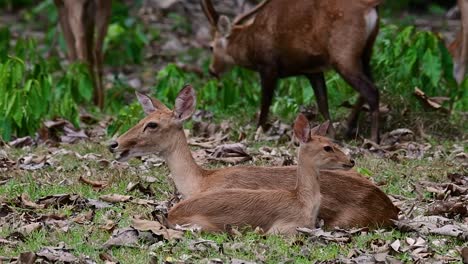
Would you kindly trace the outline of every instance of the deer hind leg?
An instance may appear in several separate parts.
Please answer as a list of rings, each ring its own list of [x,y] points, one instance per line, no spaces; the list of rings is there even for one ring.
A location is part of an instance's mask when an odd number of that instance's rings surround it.
[[[297,228],[298,227],[297,223],[292,223],[290,222],[288,223],[281,221],[274,223],[266,233],[269,234],[274,234],[279,235],[277,234],[288,235],[293,235],[298,233]]]
[[[325,120],[329,120],[331,124],[331,118],[329,112],[328,100],[326,83],[323,72],[318,73],[314,73],[305,75],[309,80],[314,92],[319,110],[319,111]],[[331,125],[328,131],[330,136],[333,138],[335,137],[335,129]]]
[[[268,129],[267,124],[267,120],[274,93],[274,91],[276,88],[278,78],[275,72],[264,72],[260,74],[261,79],[262,91],[262,101],[260,114],[258,122],[258,126],[261,126],[265,131]]]

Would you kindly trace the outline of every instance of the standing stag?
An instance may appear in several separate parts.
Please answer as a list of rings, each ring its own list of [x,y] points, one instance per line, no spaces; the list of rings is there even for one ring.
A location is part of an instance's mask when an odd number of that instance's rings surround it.
[[[209,72],[216,76],[228,70],[230,66],[237,65],[259,72],[262,86],[262,102],[258,125],[265,128],[268,114],[275,88],[279,79],[292,76],[303,75],[308,78],[314,90],[317,100],[319,110],[326,120],[331,120],[329,112],[326,86],[323,72],[330,68],[334,69],[361,95],[348,119],[348,135],[355,133],[359,112],[365,101],[369,104],[371,115],[371,140],[379,142],[379,91],[372,82],[370,64],[372,48],[379,29],[377,7],[381,0],[266,0],[250,11],[236,18],[232,24],[226,16],[219,15],[215,10],[211,0],[202,0],[202,8],[210,23],[215,30],[214,39],[210,45],[213,54]]]
[[[94,90],[94,103],[102,109],[104,106],[104,88],[102,79],[103,71],[103,43],[108,29],[112,0],[53,0],[58,9],[59,17],[59,22],[67,45],[69,61],[84,61],[88,66],[90,74],[93,80]]]

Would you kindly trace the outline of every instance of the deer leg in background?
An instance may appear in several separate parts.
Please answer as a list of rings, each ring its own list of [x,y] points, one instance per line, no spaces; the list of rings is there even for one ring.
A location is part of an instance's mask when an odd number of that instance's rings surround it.
[[[77,60],[77,55],[75,47],[75,39],[71,30],[70,24],[68,18],[67,9],[64,4],[63,0],[54,0],[54,2],[58,10],[59,18],[59,23],[65,39],[68,51],[68,60],[73,61]]]
[[[306,75],[314,91],[319,111],[325,120],[329,120],[331,124],[332,124],[331,119],[329,112],[327,89],[325,80],[323,72],[318,73],[314,73]],[[330,125],[328,132],[331,138],[335,138],[335,130],[333,126],[334,125]]]
[[[457,36],[457,38],[451,46],[451,51],[454,58],[454,76],[456,80],[459,84],[463,81],[464,77],[465,77],[468,59],[468,0],[458,0],[458,5],[460,9],[461,13],[461,30]]]
[[[365,102],[365,98],[359,96],[348,117],[347,121],[347,125],[346,138],[355,138],[357,131],[357,125],[360,113],[363,106]],[[372,70],[371,69],[370,62],[372,54],[372,50],[375,39],[378,33],[378,27],[376,27],[371,36],[369,41],[368,41],[362,57],[362,65],[363,71],[369,80],[373,82]]]
[[[269,112],[269,109],[271,105],[274,92],[276,88],[278,77],[276,72],[267,71],[260,73],[262,90],[262,99],[261,110],[258,122],[258,126],[262,127],[265,132],[268,129],[267,124],[267,120]]]
[[[337,69],[340,74],[354,89],[360,93],[360,97],[364,98],[369,105],[371,117],[371,138],[374,142],[379,143],[379,91],[372,82],[366,75],[363,70],[360,63],[353,67],[352,64],[343,64],[349,67],[338,65]],[[359,100],[355,107],[360,104]]]
[[[365,102],[365,98],[361,96],[359,96],[356,103],[355,104],[352,108],[350,115],[348,117],[347,122],[347,126],[346,137],[349,138],[355,138],[357,133],[357,124],[360,112]]]
[[[104,58],[103,49],[104,40],[107,33],[111,12],[112,0],[100,0],[96,2],[97,8],[96,17],[95,17],[97,33],[96,40],[94,47],[94,58],[96,65],[96,93],[95,93],[98,106],[102,109],[104,106],[105,91],[103,83],[103,62]]]

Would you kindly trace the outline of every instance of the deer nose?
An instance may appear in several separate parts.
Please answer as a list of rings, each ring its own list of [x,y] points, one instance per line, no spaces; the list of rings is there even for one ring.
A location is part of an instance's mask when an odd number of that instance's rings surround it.
[[[355,165],[355,161],[352,159],[351,158],[350,163],[353,167]]]
[[[109,147],[109,151],[114,152],[115,150],[118,146],[119,145],[117,141],[113,141],[109,144],[108,149]]]

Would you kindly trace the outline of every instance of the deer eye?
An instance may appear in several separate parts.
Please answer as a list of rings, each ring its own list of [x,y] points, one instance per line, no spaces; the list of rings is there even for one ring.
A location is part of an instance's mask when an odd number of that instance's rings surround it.
[[[145,130],[147,128],[154,129],[158,127],[158,124],[154,122],[151,122],[147,124]]]
[[[325,146],[324,149],[326,152],[333,152],[333,148],[330,146]]]
[[[209,48],[212,53],[214,49],[213,45],[210,45]]]

